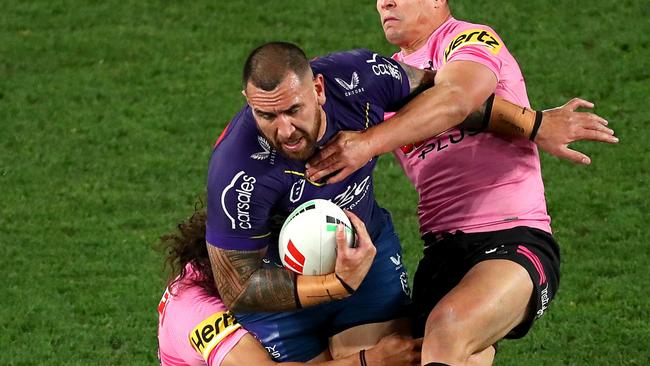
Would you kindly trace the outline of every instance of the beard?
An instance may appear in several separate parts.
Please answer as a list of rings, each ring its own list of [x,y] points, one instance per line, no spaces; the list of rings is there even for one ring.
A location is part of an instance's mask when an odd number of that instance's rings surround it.
[[[281,141],[277,139],[277,135],[272,138],[263,134],[264,136],[274,148],[286,157],[293,160],[304,161],[308,160],[316,151],[318,146],[316,140],[321,127],[322,121],[320,109],[316,107],[315,111],[313,128],[309,131],[296,127],[296,129],[289,139]],[[288,151],[283,148],[283,144],[289,141],[297,141],[301,139],[304,139],[305,145],[300,151]]]

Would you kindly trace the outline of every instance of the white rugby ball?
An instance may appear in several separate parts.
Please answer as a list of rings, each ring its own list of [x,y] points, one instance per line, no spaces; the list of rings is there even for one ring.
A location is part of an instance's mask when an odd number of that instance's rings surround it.
[[[304,203],[294,210],[286,219],[279,234],[279,254],[282,262],[285,267],[297,273],[305,275],[315,275],[328,274],[334,272],[337,252],[336,237],[336,228],[338,223],[343,223],[348,246],[352,247],[354,242],[354,234],[350,221],[342,209],[330,201],[322,199],[314,199]]]

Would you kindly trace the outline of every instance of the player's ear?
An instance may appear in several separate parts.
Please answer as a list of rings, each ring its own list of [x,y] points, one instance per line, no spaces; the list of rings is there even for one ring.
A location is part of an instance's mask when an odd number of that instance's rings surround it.
[[[241,92],[242,94],[245,98],[248,105],[250,106],[250,102],[248,97],[246,93],[246,89],[243,89]]]
[[[316,76],[315,74],[313,81],[316,94],[319,105],[324,105],[326,100],[325,91],[325,86],[324,79],[322,74],[317,74]]]

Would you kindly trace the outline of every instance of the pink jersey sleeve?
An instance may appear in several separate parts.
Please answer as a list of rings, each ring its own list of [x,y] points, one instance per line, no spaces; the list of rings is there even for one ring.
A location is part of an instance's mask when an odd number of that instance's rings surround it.
[[[158,308],[159,314],[159,353],[162,365],[176,366],[185,365],[195,366],[204,365],[219,365],[247,331],[243,329],[219,298],[211,295],[197,285],[177,287],[171,291],[166,291]]]
[[[236,345],[244,335],[249,333],[241,327],[220,342],[218,346],[211,352],[207,361],[207,366],[219,366],[227,355]]]
[[[443,62],[447,63],[460,60],[477,62],[487,67],[494,73],[498,80],[500,80],[501,72],[504,62],[502,56],[503,42],[493,29],[486,26],[467,23],[462,23],[452,32],[448,34],[443,41],[444,49],[444,55]]]

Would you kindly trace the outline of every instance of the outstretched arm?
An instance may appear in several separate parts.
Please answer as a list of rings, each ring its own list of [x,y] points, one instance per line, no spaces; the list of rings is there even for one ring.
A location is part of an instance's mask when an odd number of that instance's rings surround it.
[[[342,131],[310,160],[306,171],[310,180],[317,181],[329,175],[328,183],[338,182],[362,166],[373,157],[411,143],[435,136],[463,122],[462,126],[471,129],[484,129],[503,135],[530,138],[544,150],[554,155],[579,163],[588,164],[590,160],[584,154],[568,149],[568,144],[575,141],[588,140],[614,143],[618,141],[613,135],[613,131],[606,127],[607,121],[595,114],[575,111],[578,107],[594,107],[591,103],[576,99],[561,107],[540,113],[518,106],[498,97],[491,101],[490,96],[496,85],[496,77],[486,66],[470,61],[453,61],[435,74],[435,85],[421,92],[395,114],[388,123],[381,123],[362,132]],[[421,76],[425,71],[402,65],[407,71],[412,91],[419,91],[428,85],[422,80],[430,80]]]

